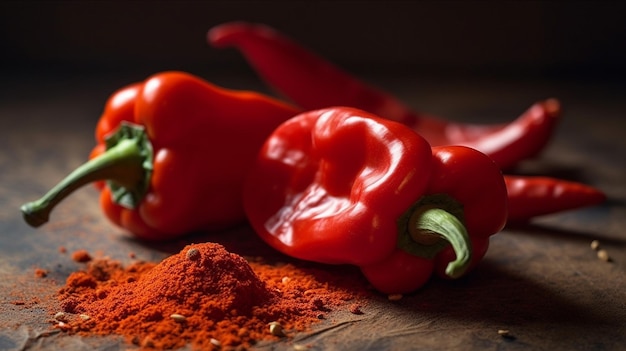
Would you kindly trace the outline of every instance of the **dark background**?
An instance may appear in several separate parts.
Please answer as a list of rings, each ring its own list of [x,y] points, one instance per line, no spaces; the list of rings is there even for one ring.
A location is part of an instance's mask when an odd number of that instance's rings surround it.
[[[139,76],[166,69],[238,71],[248,69],[241,56],[233,50],[212,49],[205,41],[205,34],[210,27],[226,21],[239,20],[267,23],[331,60],[358,73],[377,72],[396,74],[409,71],[426,74],[475,74],[494,77],[515,75],[545,78],[621,81],[625,76],[626,46],[626,5],[617,1],[381,1],[73,1],[61,2],[7,1],[0,3],[0,64],[4,75],[58,72],[73,74],[95,70],[102,72],[132,70]]]

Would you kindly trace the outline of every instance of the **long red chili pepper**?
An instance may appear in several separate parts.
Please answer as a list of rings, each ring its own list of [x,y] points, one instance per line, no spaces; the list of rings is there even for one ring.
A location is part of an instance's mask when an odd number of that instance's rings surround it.
[[[509,211],[507,220],[509,223],[526,221],[534,217],[600,204],[606,200],[606,195],[597,189],[580,183],[547,177],[527,176],[516,176],[506,175],[505,178],[509,201]]]
[[[275,30],[264,25],[241,22],[230,22],[212,28],[207,35],[209,43],[216,47],[233,47],[238,48],[262,78],[305,110],[311,110],[333,106],[349,106],[358,108],[388,119],[400,122],[411,127],[421,135],[433,146],[450,145],[462,145],[474,148],[488,155],[498,163],[502,169],[508,169],[525,159],[533,157],[545,147],[560,117],[560,103],[554,99],[538,102],[509,124],[487,125],[465,124],[445,121],[439,118],[415,112],[393,96],[354,77]]]

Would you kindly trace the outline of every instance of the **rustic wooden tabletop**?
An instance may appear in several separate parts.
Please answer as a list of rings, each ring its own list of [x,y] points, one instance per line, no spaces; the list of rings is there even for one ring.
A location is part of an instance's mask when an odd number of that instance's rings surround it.
[[[384,296],[374,297],[360,315],[337,312],[336,317],[320,323],[311,333],[304,333],[287,341],[259,345],[258,349],[293,350],[294,340],[308,344],[314,350],[377,350],[400,349],[439,350],[623,350],[626,340],[626,130],[624,124],[626,101],[623,86],[593,82],[480,77],[431,79],[411,74],[399,76],[372,76],[366,78],[396,94],[414,108],[447,118],[480,123],[503,122],[514,119],[535,101],[550,97],[560,98],[565,112],[554,138],[539,158],[520,165],[518,172],[551,175],[588,183],[605,191],[609,200],[599,206],[542,217],[523,227],[508,227],[492,238],[490,249],[478,269],[459,281],[449,282],[433,280],[421,290],[398,301],[388,301]],[[19,205],[37,198],[86,159],[93,144],[93,128],[107,97],[118,87],[143,78],[138,73],[71,76],[49,74],[41,76],[11,77],[3,82],[0,103],[0,350],[133,349],[118,338],[86,338],[51,332],[50,309],[54,309],[54,295],[69,274],[82,266],[58,251],[61,246],[69,252],[81,249],[129,262],[129,252],[144,260],[160,260],[178,249],[180,243],[156,247],[131,239],[102,216],[94,187],[86,187],[73,194],[53,212],[50,223],[34,230],[22,221]],[[258,82],[244,77],[198,74],[227,88],[263,89]],[[589,244],[596,239],[611,257],[610,263],[600,260]],[[217,235],[202,235],[192,240],[221,240]],[[232,235],[255,236],[244,226]],[[35,277],[38,267],[49,272],[46,278]],[[246,249],[263,243],[250,239]],[[498,330],[509,330],[508,338],[498,334]]]

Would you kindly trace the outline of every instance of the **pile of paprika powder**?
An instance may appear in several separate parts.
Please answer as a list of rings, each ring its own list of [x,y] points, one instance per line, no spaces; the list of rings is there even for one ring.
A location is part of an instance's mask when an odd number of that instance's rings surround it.
[[[208,350],[239,346],[247,347],[261,340],[275,340],[295,332],[308,330],[312,324],[319,322],[328,312],[355,304],[362,305],[361,299],[367,295],[364,282],[356,277],[346,279],[315,268],[299,268],[289,263],[278,265],[247,259],[228,251],[217,243],[192,244],[159,263],[137,262],[125,267],[119,262],[106,259],[95,259],[89,262],[86,270],[72,273],[58,295],[64,313],[71,315],[58,323],[57,327],[70,333],[90,335],[122,335],[127,341],[144,349],[174,349],[190,345],[193,349]]]

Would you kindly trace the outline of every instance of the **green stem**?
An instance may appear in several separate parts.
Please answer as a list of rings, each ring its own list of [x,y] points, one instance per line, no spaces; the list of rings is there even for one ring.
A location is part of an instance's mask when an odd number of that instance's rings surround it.
[[[434,237],[441,238],[448,242],[452,247],[456,255],[456,259],[448,264],[445,271],[448,276],[452,278],[457,278],[463,275],[467,269],[471,261],[471,242],[466,229],[462,222],[455,216],[445,210],[438,208],[430,208],[423,211],[416,211],[409,221],[409,234],[413,240],[419,243],[424,241],[424,239]]]
[[[457,278],[463,275],[471,262],[472,254],[472,248],[471,241],[464,224],[464,212],[462,204],[446,194],[432,194],[423,197],[407,210],[398,220],[398,239],[397,246],[408,253],[417,256],[432,259],[444,248],[451,244],[457,258],[446,266],[446,274],[452,278]]]
[[[116,133],[107,139],[107,150],[103,153],[80,166],[66,177],[38,200],[24,204],[21,208],[25,221],[34,228],[48,222],[51,210],[66,197],[79,188],[91,182],[106,180],[110,182],[115,201],[127,207],[135,207],[144,195],[148,185],[152,169],[152,148],[142,127],[129,124],[122,124]]]

